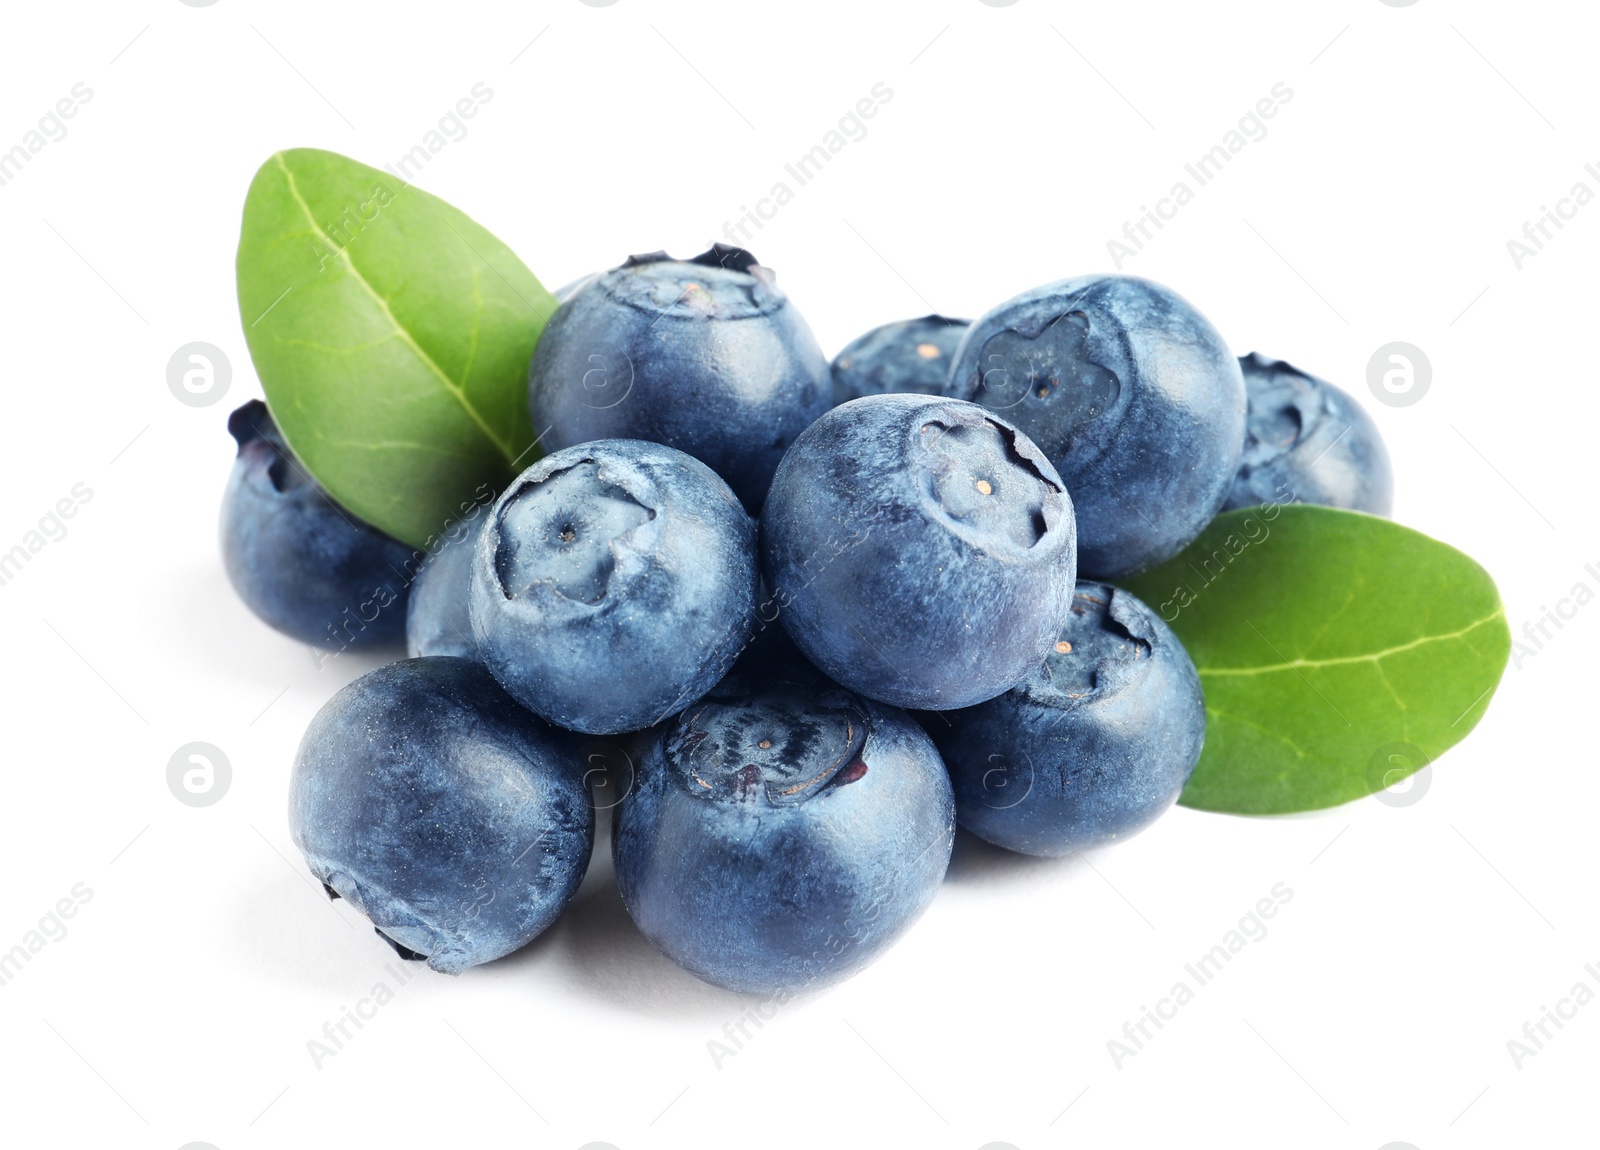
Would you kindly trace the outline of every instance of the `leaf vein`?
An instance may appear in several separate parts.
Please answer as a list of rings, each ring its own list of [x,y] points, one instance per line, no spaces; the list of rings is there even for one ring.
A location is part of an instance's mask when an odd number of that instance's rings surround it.
[[[1281,663],[1251,667],[1197,667],[1202,677],[1243,677],[1346,665],[1374,663],[1398,654],[1436,643],[1460,639],[1485,626],[1503,618],[1505,610],[1501,607],[1491,614],[1457,631],[1435,635],[1424,635],[1414,640],[1379,651],[1366,654],[1312,659],[1299,658]]]
[[[416,451],[453,458],[473,460],[479,458],[472,453],[452,451],[438,446],[410,441],[398,440],[365,441],[325,439],[322,441],[331,446],[347,449],[370,451],[397,450]]]
[[[464,389],[453,380],[398,320],[385,299],[355,266],[346,247],[335,244],[319,224],[299,189],[296,178],[280,153],[275,154],[274,159],[286,179],[288,189],[312,228],[332,247],[352,278],[371,298],[400,338],[457,402],[489,441],[511,462],[514,454],[509,443],[496,434],[469,400]]]
[[[1208,718],[1222,719],[1258,730],[1272,739],[1282,743],[1295,753],[1297,758],[1306,759],[1312,756],[1281,732],[1255,720],[1207,705]]]

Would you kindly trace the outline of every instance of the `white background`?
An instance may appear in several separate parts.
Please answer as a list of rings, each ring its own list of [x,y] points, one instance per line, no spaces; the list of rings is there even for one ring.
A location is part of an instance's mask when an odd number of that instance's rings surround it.
[[[1289,358],[1362,396],[1395,456],[1397,518],[1472,553],[1498,578],[1515,632],[1595,574],[1595,266],[1600,207],[1587,207],[1518,271],[1505,243],[1600,161],[1592,14],[1579,5],[1179,3],[733,3],[321,4],[310,0],[8,4],[0,37],[0,146],[9,147],[80,80],[94,97],[0,195],[5,362],[0,551],[17,542],[77,482],[94,491],[69,527],[0,592],[7,755],[0,843],[0,951],[18,942],[78,882],[93,897],[0,994],[0,1139],[9,1145],[245,1148],[440,1145],[571,1147],[1010,1146],[1483,1147],[1590,1144],[1600,1004],[1588,1005],[1518,1070],[1505,1044],[1600,962],[1594,874],[1597,607],[1590,605],[1507,678],[1477,733],[1432,768],[1427,793],[1409,806],[1366,801],[1302,817],[1248,820],[1177,809],[1140,838],[1081,861],[1025,861],[961,840],[942,896],[900,947],[850,983],[788,1007],[718,1069],[706,1049],[750,1002],[699,983],[651,952],[621,911],[603,841],[578,902],[526,952],[455,980],[421,971],[334,1057],[315,1067],[306,1043],[389,975],[389,952],[346,904],[327,904],[289,844],[286,781],[297,738],[322,702],[374,663],[344,656],[319,671],[309,651],[260,625],[232,595],[217,559],[214,517],[233,452],[225,414],[258,391],[235,310],[233,258],[247,181],[273,149],[314,144],[381,165],[401,156],[480,80],[494,98],[418,179],[498,233],[552,287],[638,251],[698,252],[881,80],[893,100],[749,245],[777,272],[830,354],[868,326],[933,310],[970,316],[1037,282],[1112,267],[1105,245],[1281,80],[1294,96],[1255,141],[1123,270],[1170,283],[1206,312],[1236,348]],[[1105,1046],[1279,882],[1294,891],[1269,930],[1120,1070]],[[1432,390],[1414,407],[1381,406],[1365,387],[1368,357],[1392,339],[1416,343],[1433,363]],[[194,339],[223,348],[235,377],[223,403],[188,408],[167,391],[168,357]],[[225,750],[234,780],[220,803],[193,810],[167,790],[167,759],[195,739]]]

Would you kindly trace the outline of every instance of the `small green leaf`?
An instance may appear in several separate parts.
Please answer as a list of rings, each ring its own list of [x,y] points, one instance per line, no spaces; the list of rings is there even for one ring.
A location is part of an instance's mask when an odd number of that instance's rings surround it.
[[[258,171],[247,194],[237,261],[238,298],[247,341],[270,408],[295,455],[335,499],[367,522],[415,546],[424,546],[469,504],[532,462],[533,433],[526,401],[527,374],[534,347],[555,302],[512,251],[457,209],[388,173],[321,150],[298,149],[275,154]]]
[[[1324,507],[1293,504],[1230,512],[1215,519],[1198,540],[1175,559],[1124,584],[1161,614],[1183,640],[1199,671],[1205,691],[1208,725],[1204,754],[1179,802],[1200,809],[1247,814],[1280,813],[1329,807],[1379,791],[1418,769],[1466,736],[1483,714],[1509,658],[1510,634],[1496,585],[1478,564],[1457,550],[1386,519]]]

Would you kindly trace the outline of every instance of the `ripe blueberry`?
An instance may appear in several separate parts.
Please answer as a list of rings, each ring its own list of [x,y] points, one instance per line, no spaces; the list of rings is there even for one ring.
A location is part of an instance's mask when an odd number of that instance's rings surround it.
[[[753,629],[759,586],[754,525],[728,486],[706,465],[671,447],[638,440],[601,440],[557,452],[536,463],[509,485],[490,510],[471,559],[470,615],[479,657],[514,698],[553,723],[590,734],[612,734],[648,727],[697,700],[728,671]]]
[[[1389,456],[1374,421],[1348,393],[1289,364],[1252,353],[1240,359],[1248,394],[1249,411],[1244,451],[1225,510],[1276,502],[1300,501],[1387,516],[1392,511],[1393,483]]]
[[[867,395],[906,392],[936,395],[946,394],[953,355],[970,322],[931,315],[922,318],[896,322],[877,327],[856,339],[837,355],[831,367],[834,405]]]
[[[403,955],[425,958],[434,970],[452,974],[513,952],[544,930],[573,896],[586,869],[593,844],[593,816],[573,740],[513,703],[479,663],[436,656],[388,664],[344,687],[315,716],[296,755],[290,795],[290,829],[313,874],[330,892],[351,901]]]
[[[645,439],[673,446],[707,463],[730,484],[752,514],[758,513],[774,470],[794,437],[830,405],[828,365],[811,331],[768,270],[746,251],[720,244],[690,261],[673,260],[663,252],[631,257],[622,266],[574,285],[543,332],[530,370],[530,413],[551,451],[607,437]]]
[[[473,554],[477,539],[488,516],[487,508],[476,507],[470,517],[452,526],[442,547],[423,562],[412,585],[406,619],[407,653],[413,657],[436,655],[477,659],[477,652],[470,621],[469,593]]]
[[[1056,282],[1024,293],[975,320],[956,355],[950,393],[979,403],[1010,420],[1034,440],[1064,478],[1078,515],[1080,568],[1086,575],[1111,579],[1140,572],[1176,554],[1196,536],[1222,506],[1238,467],[1245,426],[1245,391],[1238,364],[1213,326],[1180,296],[1157,284],[1131,277],[1094,276]]]
[[[939,746],[951,774],[960,824],[987,841],[1024,854],[1059,856],[1129,836],[1145,827],[1174,803],[1194,770],[1203,745],[1206,723],[1202,687],[1190,657],[1167,625],[1130,593],[1101,584],[1080,582],[1052,653],[1029,677],[1003,695],[971,708],[929,717],[925,725]]]
[[[948,779],[931,742],[909,716],[842,690],[812,672],[792,668],[718,691],[651,734],[633,794],[617,808],[613,849],[619,886],[628,911],[647,938],[676,962],[708,982],[746,993],[789,993],[847,978],[879,956],[925,911],[943,878],[953,842],[954,812]]]
[[[898,706],[933,710],[968,706],[1006,691],[1043,661],[1071,599],[1076,557],[1073,505],[1055,468],[1016,426],[972,403],[919,395],[878,395],[852,401],[829,411],[797,440],[775,477],[762,520],[762,561],[779,618],[803,654],[834,680],[863,695]]]
[[[408,585],[416,556],[412,549],[358,519],[335,502],[295,459],[264,403],[254,399],[233,412],[227,425],[239,448],[226,488],[220,515],[220,542],[225,571],[241,599],[263,621],[296,639],[332,651],[397,643],[404,637]]]

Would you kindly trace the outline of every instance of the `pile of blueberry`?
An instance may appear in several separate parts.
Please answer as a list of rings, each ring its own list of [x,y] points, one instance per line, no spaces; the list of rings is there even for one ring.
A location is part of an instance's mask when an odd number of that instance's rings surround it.
[[[785,994],[845,977],[872,961],[928,907],[948,866],[956,824],[1008,850],[1055,857],[1137,833],[1175,802],[1199,759],[1206,726],[1200,678],[1172,630],[1116,581],[1173,557],[1222,509],[1294,498],[1387,515],[1392,491],[1388,459],[1374,426],[1345,393],[1280,361],[1234,357],[1212,325],[1177,294],[1143,279],[1097,275],[1026,291],[972,323],[933,316],[874,329],[829,362],[773,275],[742,250],[720,246],[690,261],[648,254],[564,288],[530,367],[529,403],[547,453],[501,491],[467,505],[436,554],[420,553],[351,518],[299,466],[262,403],[246,404],[229,421],[240,449],[221,515],[224,563],[241,596],[268,623],[312,644],[407,645],[409,655],[347,685],[318,713],[297,752],[290,803],[292,836],[330,895],[350,900],[400,953],[451,974],[519,949],[546,928],[574,895],[592,854],[596,806],[612,808],[615,872],[627,911],[654,945],[702,979],[744,992]]]

